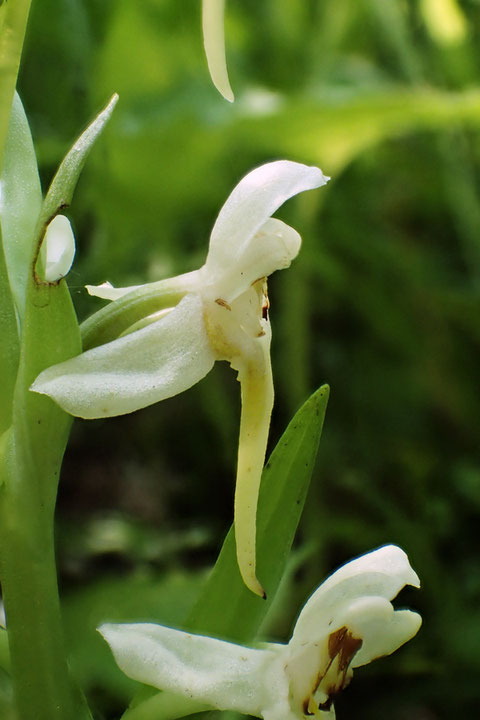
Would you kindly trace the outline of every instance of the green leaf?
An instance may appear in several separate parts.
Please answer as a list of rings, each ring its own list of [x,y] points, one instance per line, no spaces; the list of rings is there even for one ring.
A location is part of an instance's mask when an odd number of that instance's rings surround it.
[[[10,109],[14,93],[26,26],[30,7],[31,0],[15,0],[15,2],[6,2],[0,10],[0,172],[1,170],[9,119]]]
[[[15,310],[10,288],[1,240],[1,226],[0,229],[0,336],[2,340],[0,344],[0,458],[2,454],[2,435],[11,423],[13,394],[19,358],[19,342]],[[0,474],[0,485],[2,479]]]
[[[302,512],[314,465],[322,430],[330,389],[325,385],[315,392],[300,409],[291,421],[272,454],[263,472],[257,513],[257,567],[267,592],[266,602],[254,595],[244,585],[237,566],[233,526],[229,532],[209,580],[186,625],[191,630],[243,642],[250,641],[255,638],[261,623],[269,609],[282,578],[296,530]]]
[[[107,105],[97,116],[77,140],[67,154],[60,165],[47,193],[41,210],[41,222],[45,227],[61,209],[69,206],[80,174],[90,150],[108,122],[118,100],[118,95],[114,94]]]
[[[8,672],[10,668],[10,659],[8,641],[8,634],[5,628],[0,627],[0,668]]]
[[[0,218],[2,230],[4,250],[10,284],[18,312],[22,319],[25,309],[25,297],[27,278],[35,229],[42,203],[42,196],[35,153],[29,126],[19,95],[15,94],[11,112],[6,143],[1,183]]]
[[[35,234],[34,252],[33,261],[37,272],[37,261],[43,262],[42,243],[48,225],[59,212],[70,205],[75,188],[89,152],[106,125],[113,111],[118,100],[118,95],[114,94],[105,108],[101,111],[80,136],[69,151],[61,163],[52,181],[42,206]]]

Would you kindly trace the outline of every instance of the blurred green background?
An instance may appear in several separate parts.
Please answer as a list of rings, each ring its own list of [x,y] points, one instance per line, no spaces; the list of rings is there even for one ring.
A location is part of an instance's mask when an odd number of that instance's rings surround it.
[[[318,165],[333,179],[326,188],[291,201],[277,214],[302,233],[303,251],[288,272],[276,274],[270,281],[276,402],[271,433],[271,448],[297,407],[324,381],[332,387],[319,458],[289,574],[264,636],[286,638],[296,613],[312,589],[338,564],[388,541],[402,545],[423,581],[422,592],[403,592],[399,602],[421,610],[425,623],[417,638],[397,654],[356,672],[355,682],[336,702],[337,718],[423,720],[476,716],[480,707],[480,542],[480,464],[478,455],[480,248],[480,2],[469,0],[228,0],[226,18],[228,66],[237,103],[228,105],[211,85],[202,46],[199,0],[34,0],[19,84],[37,148],[44,190],[73,139],[115,91],[121,95],[114,117],[88,160],[69,213],[77,238],[77,259],[68,280],[81,319],[102,305],[83,290],[84,283],[134,284],[194,269],[203,263],[215,215],[240,177],[261,162],[281,157]],[[107,421],[76,421],[65,463],[58,510],[58,550],[67,629],[74,664],[100,720],[118,717],[134,686],[118,670],[93,628],[104,619],[153,619],[180,624],[193,603],[231,521],[240,402],[235,375],[226,364],[217,364],[213,373],[188,393],[132,415]],[[8,687],[0,677],[6,716]]]

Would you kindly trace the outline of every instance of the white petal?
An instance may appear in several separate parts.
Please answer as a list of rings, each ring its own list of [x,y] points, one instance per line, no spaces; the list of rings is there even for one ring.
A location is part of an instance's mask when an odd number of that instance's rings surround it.
[[[99,346],[65,362],[47,369],[37,378],[31,388],[33,391],[48,395],[70,414],[85,418],[96,418],[125,414],[147,406],[186,390],[205,376],[214,364],[214,358],[205,329],[202,302],[198,295],[192,293],[184,297],[176,308],[159,320],[148,326],[104,345]]]
[[[93,285],[86,285],[87,292],[92,296],[112,301],[120,298],[129,293],[142,287],[141,285],[136,285],[125,287],[115,287],[109,282],[107,281],[97,286]]]
[[[98,285],[86,285],[85,287],[90,295],[104,299],[113,301],[121,298],[137,290],[143,289],[145,293],[162,295],[166,292],[180,292],[184,294],[191,292],[197,292],[201,287],[201,283],[202,279],[198,270],[193,271],[159,281],[136,285],[121,287],[115,287],[108,281]]]
[[[75,253],[75,240],[69,219],[63,215],[57,215],[50,223],[47,228],[44,239],[43,244],[45,256],[45,266],[44,279],[48,282],[55,282],[66,276],[72,265]]]
[[[225,0],[203,0],[202,7],[202,19],[204,43],[208,66],[213,83],[218,90],[228,102],[233,102],[234,96],[229,81],[226,63],[225,52],[224,21],[224,12]]]
[[[126,675],[145,684],[182,695],[223,710],[232,710],[259,716],[263,707],[267,704],[271,686],[270,677],[271,666],[277,658],[275,651],[270,649],[257,650],[211,638],[187,633],[158,625],[141,623],[120,625],[104,624],[98,629],[112,649],[116,662]]]
[[[345,617],[345,622],[354,637],[363,639],[362,645],[354,657],[352,663],[353,668],[366,664],[378,658],[389,655],[415,636],[421,625],[421,618],[417,613],[407,610],[395,610],[390,602],[381,597],[363,597],[352,603],[349,607]]]
[[[311,642],[317,632],[323,635],[329,627],[334,631],[343,624],[341,617],[341,611],[352,602],[363,596],[376,596],[389,600],[393,599],[405,585],[420,586],[418,577],[411,567],[405,552],[396,546],[388,545],[360,557],[346,564],[330,576],[311,596],[302,610],[296,624],[292,638],[291,644],[298,646],[304,642]]]
[[[284,160],[264,164],[246,175],[233,190],[220,212],[211,235],[209,250],[205,266],[206,273],[212,282],[220,282],[223,276],[233,265],[238,271],[238,281],[241,287],[234,292],[234,296],[244,289],[241,273],[245,270],[245,258],[252,258],[250,246],[253,238],[276,210],[289,198],[301,192],[319,187],[325,184],[328,180],[318,168]],[[252,281],[262,276],[263,268],[259,265],[258,271],[254,267],[250,269]]]
[[[270,218],[261,227],[251,240],[245,247],[244,253],[237,264],[233,264],[223,269],[213,288],[213,294],[224,299],[230,303],[249,288],[258,278],[267,277],[277,270],[288,268],[293,260],[297,255],[301,246],[301,237],[297,231],[277,218]],[[201,269],[204,279],[204,288],[206,288],[211,280],[211,268],[208,264]],[[209,292],[204,289],[204,294]]]

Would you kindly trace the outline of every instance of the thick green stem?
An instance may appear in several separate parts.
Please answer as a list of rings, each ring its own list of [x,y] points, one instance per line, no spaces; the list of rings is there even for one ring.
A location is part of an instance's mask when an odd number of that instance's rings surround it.
[[[52,286],[36,285],[30,278],[22,334],[21,357],[13,401],[13,424],[4,435],[0,451],[0,477],[4,484],[0,488],[0,575],[6,612],[13,682],[18,720],[87,720],[90,716],[85,702],[69,674],[65,652],[55,567],[53,519],[60,468],[72,420],[49,399],[30,392],[29,387],[39,372],[49,365],[77,354],[80,344],[78,327],[68,291],[64,283]]]
[[[30,8],[31,0],[7,0],[0,9],[0,172],[2,166],[4,150],[11,108],[21,56],[26,27]]]
[[[66,662],[56,577],[53,534],[51,513],[34,505],[27,484],[20,480],[13,493],[9,494],[8,511],[3,518],[2,545],[8,549],[2,560],[2,588],[9,631],[9,640],[11,668],[18,713],[21,720],[71,720],[88,716],[81,712],[81,702],[79,697],[74,696]]]

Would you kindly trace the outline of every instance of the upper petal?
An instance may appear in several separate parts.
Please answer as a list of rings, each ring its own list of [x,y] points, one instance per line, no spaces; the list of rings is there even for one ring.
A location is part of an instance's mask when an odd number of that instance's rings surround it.
[[[97,347],[67,361],[49,368],[40,374],[31,387],[33,391],[48,395],[71,414],[85,418],[94,418],[126,414],[182,392],[203,378],[213,366],[215,358],[206,333],[201,299],[196,293],[190,293],[166,316],[146,327],[111,342]]]
[[[337,629],[336,623],[344,624],[342,613],[349,604],[364,596],[383,598],[388,601],[394,598],[406,584],[419,587],[420,583],[417,575],[410,566],[406,553],[397,546],[387,545],[360,557],[346,564],[330,576],[311,596],[302,610],[296,623],[291,642],[292,647],[313,640],[317,633],[323,636],[329,629],[333,631]]]
[[[222,710],[234,710],[247,714],[260,716],[270,690],[271,665],[275,662],[277,656],[274,649],[254,649],[208,637],[192,634],[158,625],[157,624],[105,624],[98,629],[111,647],[117,663],[124,673],[137,681],[192,698]]]
[[[86,285],[85,287],[89,295],[103,299],[114,301],[142,287],[142,285],[136,285],[124,287],[115,287],[108,281],[106,281],[99,285]]]
[[[246,291],[257,280],[270,275],[277,270],[288,268],[299,251],[301,246],[301,237],[296,230],[277,218],[269,218],[260,228],[247,245],[237,263],[231,263],[219,271],[212,272],[211,267],[207,263],[200,271],[204,279],[203,292],[208,294],[208,288],[214,277],[214,285],[211,289],[215,298],[220,297],[229,303]]]
[[[395,610],[390,602],[380,597],[365,597],[359,599],[351,604],[345,617],[345,623],[354,636],[362,639],[362,645],[352,660],[352,669],[366,664],[377,658],[389,655],[415,636],[421,625],[421,618],[419,614],[408,610]]]
[[[252,259],[250,244],[258,232],[275,211],[289,198],[303,191],[322,186],[329,180],[320,169],[285,160],[281,160],[262,165],[246,175],[233,190],[220,212],[212,231],[208,254],[204,269],[211,282],[217,282],[233,267],[238,270],[238,282],[244,283],[240,274],[246,270],[245,259],[249,270]],[[250,283],[262,276],[263,270],[252,267]],[[261,242],[262,237],[257,237],[255,242]],[[237,294],[246,286],[242,285]]]

